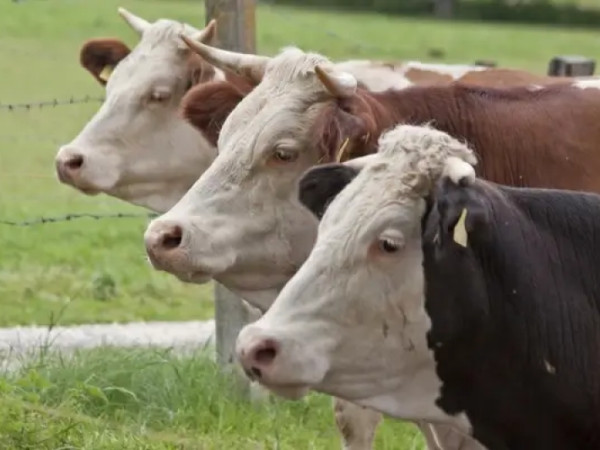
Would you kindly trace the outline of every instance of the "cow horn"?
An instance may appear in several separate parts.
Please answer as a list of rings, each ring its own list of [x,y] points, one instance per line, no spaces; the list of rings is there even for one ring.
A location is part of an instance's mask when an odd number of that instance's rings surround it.
[[[453,183],[458,185],[463,179],[468,183],[472,183],[476,178],[474,167],[463,159],[454,156],[450,156],[446,159],[443,171],[443,176],[448,177]]]
[[[351,97],[356,93],[357,85],[358,84],[356,79],[352,74],[345,72],[329,72],[317,65],[315,68],[315,72],[318,78],[332,96],[337,97]]]
[[[150,23],[144,19],[133,14],[125,9],[126,8],[119,7],[118,10],[119,15],[140,35],[149,27],[150,27]]]
[[[217,23],[216,19],[211,19],[204,29],[197,32],[193,37],[194,40],[207,44],[211,43],[216,33],[216,27]]]
[[[208,62],[222,69],[227,70],[250,79],[256,82],[260,82],[265,72],[267,63],[270,59],[269,57],[257,55],[233,52],[206,45],[183,35],[179,36],[186,44],[191,49]]]

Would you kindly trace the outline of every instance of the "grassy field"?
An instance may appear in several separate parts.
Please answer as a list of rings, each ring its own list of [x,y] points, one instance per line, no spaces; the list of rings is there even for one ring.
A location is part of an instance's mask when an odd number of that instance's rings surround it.
[[[305,402],[275,402],[254,408],[237,396],[229,380],[216,375],[214,366],[202,358],[180,359],[164,353],[98,350],[81,354],[71,361],[52,360],[0,377],[0,449],[165,449],[186,448],[219,449],[338,449],[329,398],[313,395]],[[147,219],[89,220],[24,227],[0,226],[0,325],[93,322],[208,318],[213,314],[212,287],[187,286],[167,275],[153,271],[146,262],[141,239]],[[333,58],[376,58],[428,60],[432,49],[443,51],[443,62],[471,62],[480,58],[495,59],[501,66],[518,67],[544,73],[550,58],[557,54],[600,55],[600,35],[589,31],[466,23],[447,23],[363,14],[313,12],[265,5],[257,9],[259,50],[270,55],[289,43],[325,53]],[[204,22],[201,2],[176,0],[96,1],[55,0],[47,1],[0,2],[0,103],[22,102],[103,94],[100,86],[78,66],[78,48],[85,39],[95,36],[119,36],[134,46],[137,38],[115,13],[120,4],[151,20],[165,16],[199,25]],[[59,184],[53,176],[53,159],[59,144],[70,140],[94,113],[97,103],[24,111],[0,110],[0,220],[19,220],[84,212],[105,213],[145,211],[104,196],[89,198]],[[388,420],[377,436],[377,449],[419,449],[422,443],[411,427]]]
[[[38,358],[37,363],[0,379],[0,449],[64,449],[226,449],[253,450],[272,449],[289,450],[335,449],[340,447],[334,425],[330,397],[313,394],[302,401],[292,402],[272,398],[258,404],[252,404],[245,400],[233,379],[219,374],[214,364],[200,353],[191,357],[177,357],[166,351],[131,351],[102,349],[80,353],[66,361]],[[388,420],[377,436],[377,449],[422,449],[421,438],[413,426]]]

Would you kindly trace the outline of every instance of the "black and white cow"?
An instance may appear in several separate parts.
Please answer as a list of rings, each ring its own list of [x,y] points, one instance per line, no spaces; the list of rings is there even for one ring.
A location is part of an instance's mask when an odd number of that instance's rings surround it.
[[[318,215],[325,209],[316,243],[309,257],[262,318],[243,329],[238,338],[238,356],[247,373],[278,394],[294,398],[313,388],[403,419],[448,423],[476,438],[489,449],[600,449],[600,200],[600,195],[569,191],[510,188],[475,179],[472,154],[466,146],[439,131],[424,127],[400,126],[381,137],[379,153],[360,163],[316,167],[302,179],[300,199]]]

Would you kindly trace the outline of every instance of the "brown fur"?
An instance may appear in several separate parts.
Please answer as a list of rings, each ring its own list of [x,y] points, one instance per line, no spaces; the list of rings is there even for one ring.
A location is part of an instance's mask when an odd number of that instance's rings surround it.
[[[375,151],[375,142],[382,132],[400,123],[422,124],[428,122],[437,128],[470,143],[478,154],[479,163],[476,169],[480,176],[494,182],[516,186],[543,187],[596,191],[600,193],[600,90],[594,89],[583,90],[564,84],[553,85],[541,90],[533,91],[523,87],[503,89],[483,88],[454,83],[448,86],[414,87],[399,91],[372,93],[360,89],[353,98],[331,102],[324,110],[315,125],[313,145],[321,149],[327,161],[331,161],[345,137],[368,136],[366,143],[354,138],[353,157]]]
[[[80,51],[80,62],[83,67],[90,72],[99,83],[104,86],[107,82],[98,76],[107,65],[113,68],[131,52],[125,43],[117,39],[107,38],[97,38],[86,41],[83,45]]]
[[[214,81],[200,84],[189,91],[181,101],[181,115],[191,124],[200,131],[211,144],[216,146],[220,130],[226,118],[237,105],[254,87],[249,81],[239,76],[227,73],[225,81]]]

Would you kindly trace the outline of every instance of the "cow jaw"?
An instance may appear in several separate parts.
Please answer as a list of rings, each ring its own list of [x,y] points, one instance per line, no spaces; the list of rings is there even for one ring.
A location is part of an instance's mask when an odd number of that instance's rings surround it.
[[[178,106],[190,82],[190,52],[183,48],[179,36],[183,29],[191,36],[198,36],[199,31],[175,21],[160,20],[145,28],[140,41],[130,54],[118,63],[108,78],[105,103],[74,140],[60,149],[56,157],[57,171],[60,181],[88,194],[102,192],[132,203],[162,212],[174,205],[212,161],[217,152],[196,129],[179,117]],[[215,76],[223,76],[219,71]]]

